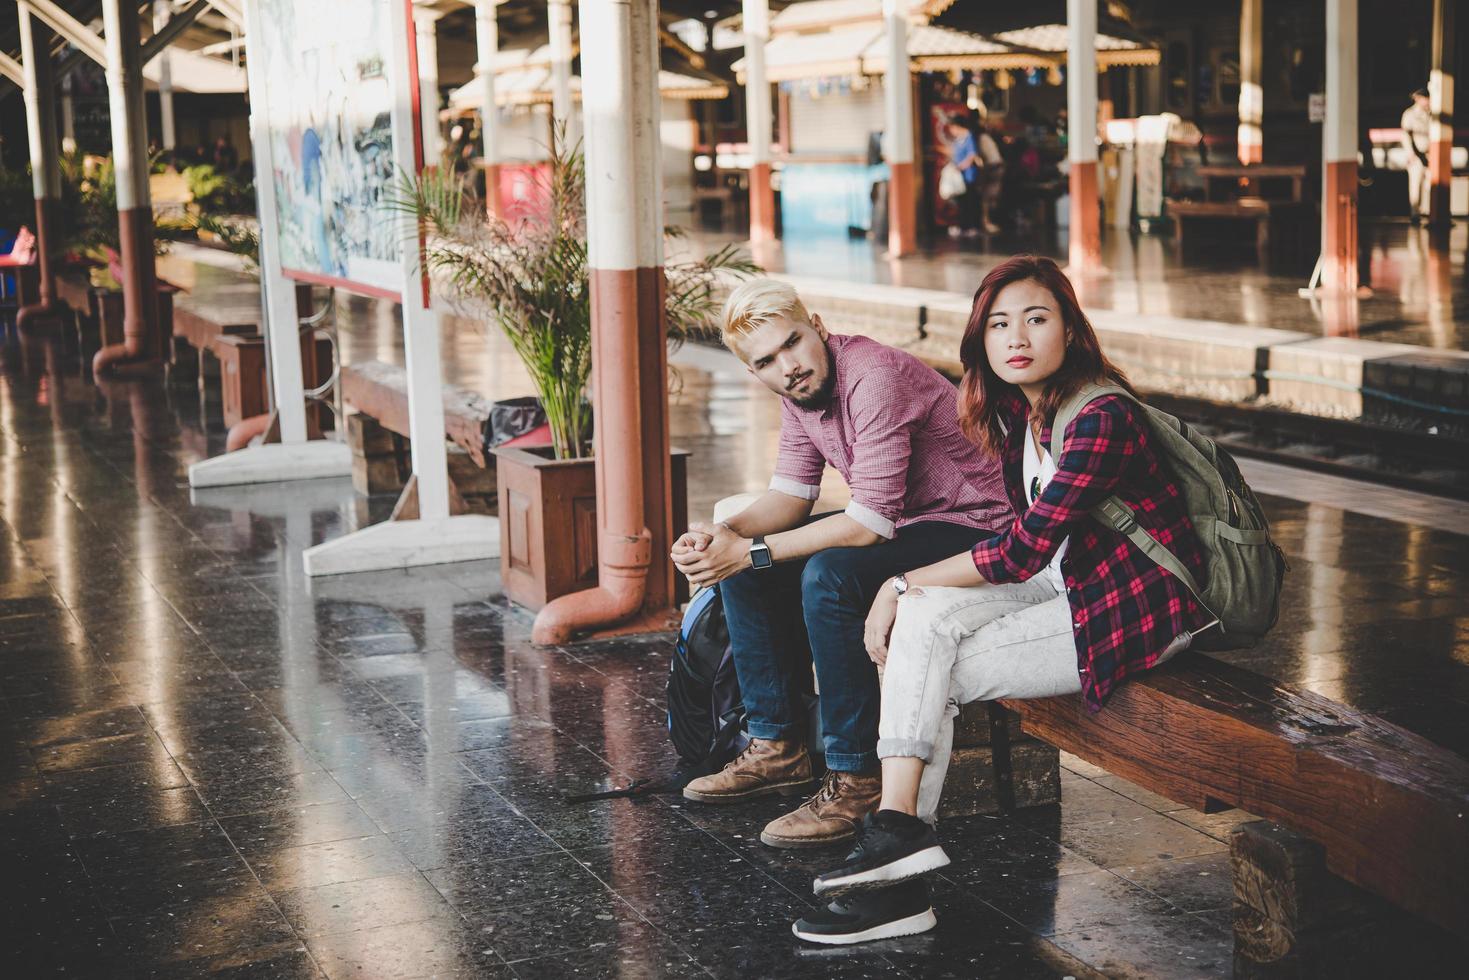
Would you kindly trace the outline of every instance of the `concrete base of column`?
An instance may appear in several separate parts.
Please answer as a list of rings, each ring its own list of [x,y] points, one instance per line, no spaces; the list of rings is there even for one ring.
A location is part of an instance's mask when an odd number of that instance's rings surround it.
[[[1097,165],[1095,161],[1070,163],[1070,230],[1069,263],[1072,273],[1094,273],[1101,269],[1100,222]]]
[[[1436,226],[1448,226],[1452,221],[1451,201],[1452,157],[1452,143],[1448,141],[1438,141],[1430,144],[1428,152],[1429,162],[1429,224]]]
[[[22,330],[30,330],[53,324],[59,328],[68,306],[56,298],[54,274],[51,258],[53,246],[52,235],[58,231],[59,227],[56,217],[59,202],[53,199],[45,198],[35,200],[36,240],[38,276],[38,301],[18,309],[16,319],[17,327]]]
[[[93,360],[93,375],[100,376],[111,374],[142,374],[162,370],[164,345],[158,336],[159,326],[157,286],[154,250],[154,233],[151,206],[119,211],[120,260],[123,273],[124,313],[124,342],[106,347],[98,351]]]
[[[916,233],[917,216],[916,211],[914,165],[910,162],[890,163],[889,202],[889,225],[888,248],[889,257],[899,257],[912,254],[917,250]]]
[[[1322,283],[1327,290],[1354,293],[1358,285],[1358,183],[1356,161],[1326,162],[1324,169]]]
[[[749,201],[750,223],[749,235],[751,243],[758,244],[776,240],[775,202],[771,178],[771,164],[766,162],[752,164],[749,175]]]

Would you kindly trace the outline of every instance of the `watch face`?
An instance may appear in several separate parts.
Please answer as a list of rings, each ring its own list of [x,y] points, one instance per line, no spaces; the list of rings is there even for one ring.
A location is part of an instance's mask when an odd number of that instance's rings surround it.
[[[752,547],[750,553],[751,563],[753,568],[760,569],[768,568],[773,564],[768,546],[761,544]]]

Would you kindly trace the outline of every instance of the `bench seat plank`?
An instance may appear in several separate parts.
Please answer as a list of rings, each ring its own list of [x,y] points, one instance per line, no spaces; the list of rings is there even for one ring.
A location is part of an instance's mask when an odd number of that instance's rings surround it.
[[[1457,934],[1469,929],[1469,760],[1379,718],[1197,653],[1120,686],[1101,712],[1090,716],[1079,697],[1005,701],[1005,706],[1019,715],[1024,731],[1155,792],[1204,811],[1216,801],[1269,819],[1322,843],[1331,872]]]
[[[410,438],[406,371],[402,367],[377,361],[365,361],[344,367],[341,372],[343,399],[350,406],[375,419],[385,428],[406,438]],[[492,403],[488,398],[456,385],[445,382],[442,386],[446,435],[457,445],[463,448],[480,468],[489,467],[491,460],[486,450]]]

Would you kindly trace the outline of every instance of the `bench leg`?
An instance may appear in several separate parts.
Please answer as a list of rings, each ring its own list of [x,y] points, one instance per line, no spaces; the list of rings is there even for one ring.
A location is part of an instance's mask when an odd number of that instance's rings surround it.
[[[1231,864],[1233,881],[1234,977],[1240,980],[1278,980],[1314,977],[1351,978],[1431,975],[1439,969],[1434,960],[1442,956],[1445,944],[1432,926],[1419,922],[1382,900],[1333,875],[1326,867],[1324,848],[1316,842],[1270,822],[1258,821],[1239,826],[1231,836]]]
[[[1014,809],[1057,803],[1060,799],[1059,750],[1020,731],[1018,719],[997,705],[976,702],[962,706],[956,721],[951,759],[937,816],[941,819],[1010,812]]]

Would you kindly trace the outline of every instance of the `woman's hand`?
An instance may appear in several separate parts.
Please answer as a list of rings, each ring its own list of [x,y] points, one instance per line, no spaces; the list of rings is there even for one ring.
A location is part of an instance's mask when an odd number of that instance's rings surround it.
[[[898,596],[891,584],[891,580],[886,580],[879,588],[865,623],[864,642],[871,661],[880,667],[884,666],[887,658],[887,646],[897,612]]]

